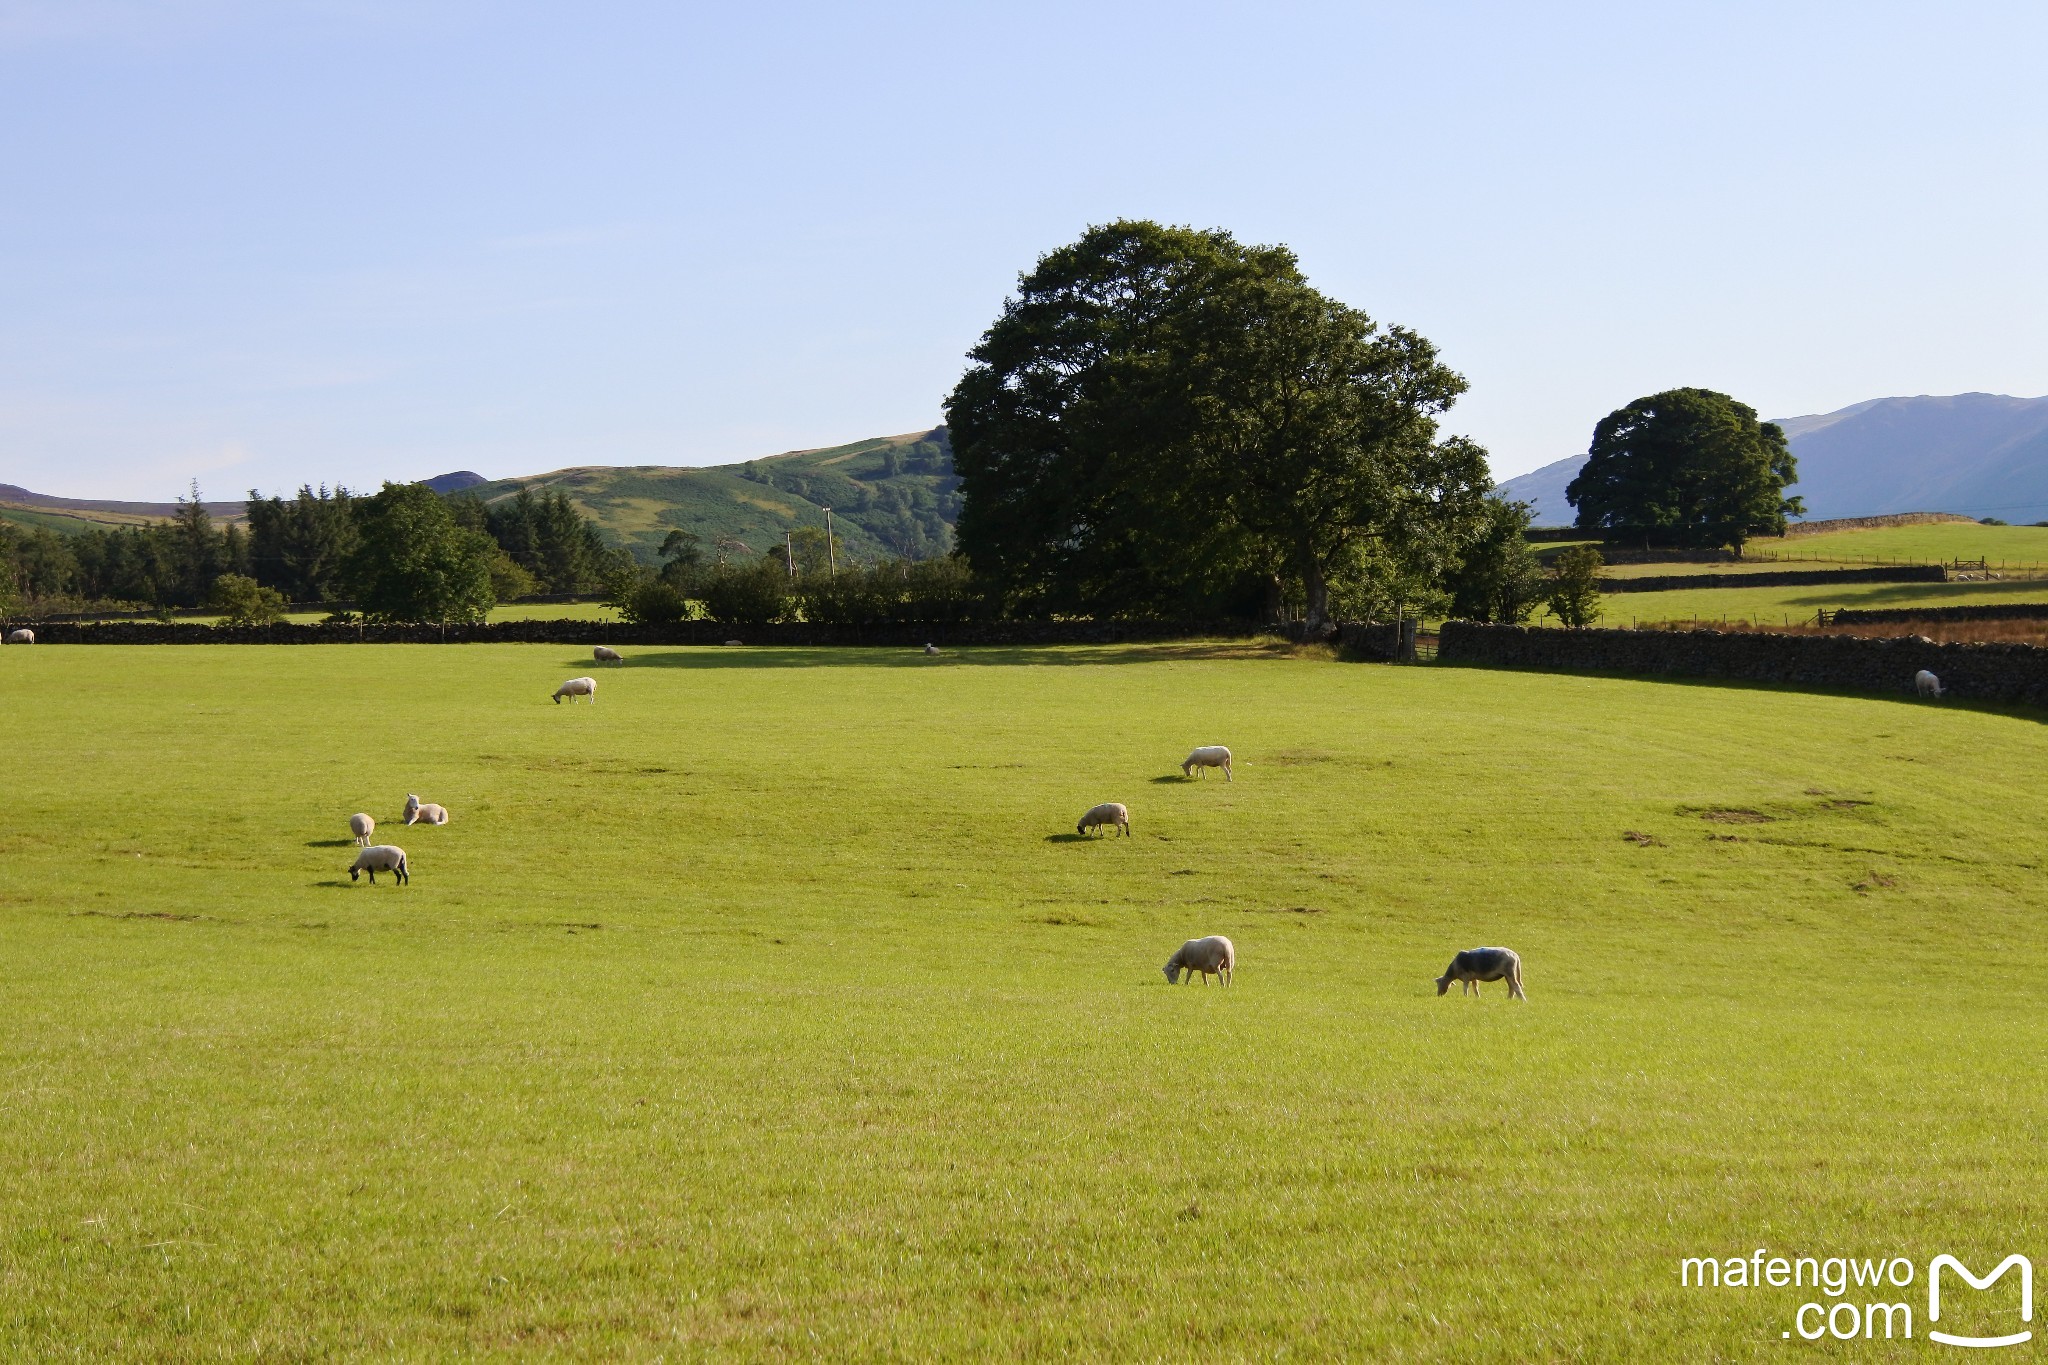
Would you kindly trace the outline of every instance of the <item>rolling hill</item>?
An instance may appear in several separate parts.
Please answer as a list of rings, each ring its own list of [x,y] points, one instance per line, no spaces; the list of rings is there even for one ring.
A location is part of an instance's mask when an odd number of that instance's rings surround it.
[[[605,466],[574,467],[522,478],[487,480],[465,470],[421,480],[439,493],[470,493],[491,503],[516,496],[522,488],[563,491],[611,539],[651,563],[669,530],[696,533],[710,554],[720,539],[760,554],[798,526],[825,527],[827,507],[841,551],[862,558],[906,555],[925,559],[949,551],[960,502],[947,432],[940,428],[826,448],[796,451],[736,464],[709,467]],[[176,505],[55,498],[0,483],[0,520],[72,533],[93,526],[134,525],[170,517]],[[208,502],[216,520],[245,520],[245,502]]]
[[[2048,519],[2048,399],[1972,393],[1948,396],[1893,397],[1867,401],[1831,413],[1778,419],[1799,462],[1800,481],[1793,490],[1805,498],[1808,519],[1820,520],[1914,511],[1948,511],[2021,523]],[[1570,525],[1574,513],[1563,493],[1586,457],[1574,455],[1502,483],[1503,493],[1537,507],[1537,525]]]

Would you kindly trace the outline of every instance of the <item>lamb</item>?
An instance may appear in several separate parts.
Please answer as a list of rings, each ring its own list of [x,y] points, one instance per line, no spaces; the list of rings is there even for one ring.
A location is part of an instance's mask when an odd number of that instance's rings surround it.
[[[1121,803],[1107,802],[1091,807],[1081,818],[1077,826],[1077,834],[1084,834],[1090,829],[1111,825],[1119,827],[1126,838],[1130,835],[1129,818],[1126,806]]]
[[[1232,757],[1230,750],[1223,745],[1196,747],[1181,764],[1185,778],[1195,769],[1203,769],[1205,777],[1207,768],[1221,768],[1225,773],[1227,781],[1233,780],[1231,767]]]
[[[1920,697],[1930,697],[1938,700],[1943,694],[1943,689],[1938,676],[1925,668],[1915,673],[1914,682],[1916,694]]]
[[[447,810],[438,804],[430,803],[421,803],[416,794],[409,794],[406,801],[404,815],[404,823],[408,826],[418,823],[433,825],[440,825],[448,823],[449,817]]]
[[[375,821],[369,814],[360,812],[349,817],[349,825],[357,845],[368,847],[369,839],[375,827]]]
[[[6,638],[8,644],[33,644],[35,640],[34,632],[26,627],[12,631]]]
[[[1457,952],[1443,976],[1436,979],[1439,997],[1445,994],[1453,980],[1461,984],[1462,993],[1478,994],[1478,983],[1506,980],[1511,998],[1527,1000],[1522,984],[1521,961],[1517,953],[1502,947],[1483,947]]]
[[[616,650],[606,645],[599,645],[593,648],[593,659],[598,664],[606,663],[623,664],[623,656]]]
[[[1233,980],[1235,961],[1234,944],[1226,937],[1218,935],[1186,941],[1168,960],[1163,970],[1169,984],[1180,984],[1200,972],[1206,987],[1210,973],[1216,973],[1227,988]]]
[[[376,871],[383,870],[392,873],[399,884],[410,883],[407,856],[403,849],[389,845],[372,845],[362,849],[349,870],[351,882],[357,881],[361,872],[367,871],[374,886]]]
[[[553,693],[553,699],[558,705],[566,695],[572,699],[578,696],[587,697],[594,705],[594,696],[597,686],[596,679],[586,676],[567,680]]]

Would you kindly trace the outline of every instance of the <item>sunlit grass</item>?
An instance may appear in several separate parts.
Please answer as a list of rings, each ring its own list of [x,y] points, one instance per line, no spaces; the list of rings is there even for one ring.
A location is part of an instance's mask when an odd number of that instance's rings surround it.
[[[2039,792],[2048,734],[2032,716],[1783,691],[1327,662],[1253,645],[967,652],[636,650],[589,705],[550,705],[554,684],[591,666],[567,646],[0,650],[0,701],[10,719],[0,893],[0,1356],[448,1358],[517,1350],[582,1357],[1740,1359],[1776,1351],[1802,1293],[1679,1290],[1680,1255],[2003,1253],[2041,1218],[2047,1102],[2028,1078],[2045,1042]],[[1437,999],[1431,981],[1457,947],[1519,948],[1531,1001]],[[349,885],[346,815],[363,808],[413,857],[411,887]],[[1239,945],[1236,988],[1167,987],[1158,967],[1183,938],[1217,931]],[[1136,838],[1072,839],[1078,812],[1101,799],[1130,805]],[[1186,750],[1219,741],[1237,751],[1237,782],[1179,780]],[[398,828],[406,791],[452,808],[447,828]]]

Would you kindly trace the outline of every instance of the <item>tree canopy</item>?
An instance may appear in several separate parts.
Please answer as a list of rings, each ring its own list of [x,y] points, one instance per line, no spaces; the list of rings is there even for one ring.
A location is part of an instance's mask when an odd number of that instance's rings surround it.
[[[1796,479],[1796,464],[1781,427],[1760,421],[1755,410],[1724,394],[1699,388],[1678,388],[1642,398],[1608,415],[1596,426],[1587,461],[1566,491],[1580,528],[1663,543],[1706,548],[1741,546],[1750,535],[1784,533],[1787,517],[1804,511],[1801,499],[1783,494]]]
[[[359,542],[348,564],[348,576],[357,586],[357,595],[365,614],[375,620],[470,622],[483,620],[494,601],[490,566],[498,548],[487,534],[460,525],[445,500],[423,485],[385,483],[378,495],[358,502],[356,512]]]
[[[1125,221],[1094,228],[1041,260],[970,355],[972,363],[946,404],[963,499],[956,539],[979,577],[1010,611],[1113,615],[1251,608],[1283,580],[1301,595],[1312,625],[1328,621],[1333,591],[1371,577],[1440,577],[1482,522],[1480,499],[1490,486],[1481,449],[1463,439],[1437,440],[1436,419],[1466,387],[1419,334],[1380,323],[1310,287],[1287,248],[1241,245],[1229,233]]]

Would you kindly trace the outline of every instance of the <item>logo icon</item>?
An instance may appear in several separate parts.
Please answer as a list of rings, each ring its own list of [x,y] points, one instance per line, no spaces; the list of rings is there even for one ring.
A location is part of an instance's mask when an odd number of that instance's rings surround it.
[[[2031,1262],[2023,1255],[2013,1254],[2000,1263],[1989,1275],[1979,1278],[1952,1255],[1942,1254],[1935,1257],[1929,1265],[1929,1337],[1935,1341],[1960,1347],[1989,1348],[2023,1344],[2032,1338],[2031,1329],[1995,1338],[1955,1335],[1932,1329],[1931,1324],[1940,1320],[1941,1311],[1941,1273],[1944,1267],[1950,1268],[1974,1289],[1987,1290],[2009,1270],[2018,1267],[2021,1286],[2021,1320],[2031,1323],[2033,1307]]]

